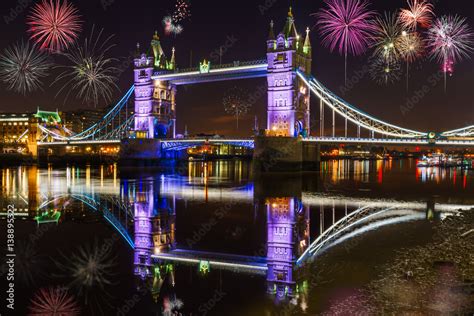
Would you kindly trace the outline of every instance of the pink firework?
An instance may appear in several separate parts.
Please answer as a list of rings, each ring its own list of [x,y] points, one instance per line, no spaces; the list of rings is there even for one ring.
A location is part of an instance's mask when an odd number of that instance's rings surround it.
[[[449,15],[451,16],[443,16],[435,20],[433,26],[429,29],[428,34],[427,46],[431,56],[441,64],[443,72],[446,73],[452,74],[455,64],[462,61],[465,58],[469,58],[471,53],[474,51],[474,34],[469,27],[465,18]]]
[[[40,289],[35,295],[31,301],[30,310],[29,315],[63,315],[72,316],[80,314],[80,310],[77,304],[72,296],[68,295],[67,290],[62,288],[57,287],[57,288]]]
[[[165,33],[167,35],[174,34],[175,36],[183,32],[183,28],[181,25],[174,23],[173,18],[169,16],[165,16],[163,20],[163,24]]]
[[[345,67],[347,75],[347,58],[348,54],[355,55],[360,55],[364,53],[369,46],[375,27],[373,21],[376,15],[375,12],[368,9],[369,3],[364,0],[325,0],[327,8],[322,8],[319,13],[314,14],[318,20],[316,24],[323,39],[322,43],[329,48],[331,52],[337,49],[341,55],[345,55]]]
[[[188,1],[184,0],[177,0],[175,6],[175,12],[174,12],[172,17],[174,22],[178,23],[178,22],[182,21],[191,17],[190,4]]]
[[[76,40],[81,29],[81,22],[80,17],[76,8],[66,0],[61,3],[60,0],[43,0],[41,3],[37,3],[33,8],[31,13],[28,17],[27,22],[30,27],[29,30],[31,39],[37,43],[41,49],[45,49],[54,52],[61,52]]]
[[[403,26],[411,30],[416,30],[418,26],[424,28],[428,28],[431,24],[434,13],[433,11],[434,7],[432,4],[425,0],[407,0],[408,5],[410,9],[402,9],[399,16],[400,21]]]

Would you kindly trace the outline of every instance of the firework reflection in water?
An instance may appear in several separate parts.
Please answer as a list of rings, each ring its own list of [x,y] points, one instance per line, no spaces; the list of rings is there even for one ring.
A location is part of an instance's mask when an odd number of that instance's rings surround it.
[[[80,315],[80,309],[78,305],[73,296],[69,295],[66,289],[58,287],[53,287],[55,288],[40,289],[33,297],[30,302],[29,311],[30,309],[29,315],[37,316],[42,315],[56,315],[71,316]]]
[[[79,296],[84,298],[86,305],[93,305],[98,308],[102,309],[104,303],[108,303],[112,296],[107,292],[109,287],[115,285],[114,279],[117,274],[114,270],[117,266],[116,261],[117,257],[113,253],[113,247],[104,243],[99,244],[98,240],[95,240],[94,243],[84,245],[79,247],[72,253],[68,256],[61,254],[61,260],[55,264],[63,274],[59,276],[72,280],[69,284],[69,287],[76,290]]]

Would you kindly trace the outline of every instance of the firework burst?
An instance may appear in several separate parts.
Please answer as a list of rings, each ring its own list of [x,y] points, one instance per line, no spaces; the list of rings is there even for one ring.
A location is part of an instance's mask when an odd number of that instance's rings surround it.
[[[71,93],[75,93],[77,99],[82,99],[84,103],[92,103],[96,107],[101,99],[106,103],[111,102],[114,89],[118,89],[115,75],[120,71],[112,65],[118,60],[107,57],[108,52],[114,45],[109,44],[113,35],[104,39],[102,35],[103,31],[102,29],[95,38],[94,29],[93,29],[90,37],[86,38],[82,46],[76,41],[67,52],[63,54],[72,65],[70,66],[64,66],[65,70],[56,79],[53,84],[64,82],[64,83],[57,93],[56,97],[65,90],[67,90],[65,101]]]
[[[46,49],[53,52],[60,52],[67,48],[76,40],[81,28],[82,23],[77,9],[70,3],[66,0],[61,3],[60,0],[43,0],[41,3],[37,3],[33,8],[31,13],[27,20],[31,39],[40,45],[40,49]]]
[[[451,72],[455,64],[460,62],[465,58],[469,58],[474,49],[473,44],[474,34],[471,30],[466,22],[466,19],[458,16],[443,16],[435,20],[433,26],[429,29],[428,34],[427,46],[432,58],[437,60],[442,66],[444,73]],[[445,89],[446,87],[446,75],[445,77]]]
[[[67,260],[67,264],[58,263],[58,265],[62,270],[67,272],[73,279],[72,285],[79,288],[81,294],[82,294],[89,289],[96,287],[103,289],[108,285],[112,285],[113,269],[116,265],[115,262],[115,258],[112,254],[112,248],[110,247],[106,248],[100,247],[97,241],[93,244],[79,247],[73,254],[63,258]]]
[[[372,79],[380,85],[387,85],[392,84],[396,82],[400,79],[401,73],[401,68],[400,61],[395,59],[391,60],[387,60],[384,58],[375,56],[370,59],[370,66],[369,68]]]
[[[404,27],[412,30],[416,30],[418,26],[425,28],[430,27],[434,14],[433,10],[434,6],[426,0],[407,0],[408,5],[410,9],[402,9],[399,16],[399,20]]]
[[[0,55],[0,80],[7,84],[8,89],[25,95],[26,93],[34,91],[41,88],[42,84],[41,79],[47,76],[50,68],[52,65],[49,61],[47,55],[37,49],[35,45],[30,45],[29,42],[21,41],[5,49],[2,55]]]
[[[17,250],[15,262],[16,269],[15,272],[15,278],[22,283],[27,286],[34,286],[38,278],[42,278],[46,275],[43,271],[47,268],[47,262],[43,256],[39,252],[37,248],[33,242],[29,241],[19,241],[16,250]]]
[[[372,34],[375,29],[372,20],[375,16],[375,12],[368,10],[368,3],[364,0],[326,0],[325,2],[327,7],[314,15],[318,20],[316,24],[322,37],[322,43],[332,51],[338,50],[340,54],[345,56],[345,78],[347,78],[347,58],[348,54],[355,55],[360,55],[365,52],[369,45]]]
[[[401,58],[405,61],[406,65],[406,77],[407,89],[408,91],[409,79],[409,68],[410,64],[414,62],[423,55],[424,49],[424,42],[422,38],[419,33],[414,32],[410,33],[403,31],[401,36],[398,37],[397,44],[399,50]]]
[[[59,288],[54,288],[40,289],[35,295],[31,301],[29,309],[30,311],[29,315],[66,315],[71,316],[80,314],[80,310],[78,305],[72,296],[69,295],[65,289],[57,287]]]
[[[183,27],[180,25],[174,22],[172,17],[168,16],[165,16],[163,20],[163,24],[166,36],[167,35],[174,34],[175,36],[181,34],[183,30]]]
[[[415,61],[423,55],[425,44],[424,46],[424,41],[420,34],[415,32],[413,33],[403,32],[401,36],[397,39],[397,45],[401,56],[406,62],[411,63]]]
[[[113,248],[104,244],[99,244],[98,239],[93,243],[87,244],[76,249],[68,256],[61,254],[61,261],[56,261],[56,265],[62,273],[59,277],[67,280],[71,280],[68,286],[76,291],[78,295],[84,299],[86,305],[102,311],[106,306],[111,307],[110,300],[112,297],[107,290],[117,284],[112,280],[116,275],[115,270],[116,266],[116,256],[112,254]]]
[[[242,96],[243,94],[243,90],[236,88],[232,88],[226,95],[223,99],[223,103],[225,112],[236,117],[237,129],[239,125],[239,118],[248,112],[250,105],[246,102],[244,100]]]
[[[175,6],[175,10],[173,14],[172,18],[175,23],[185,20],[191,17],[191,13],[190,9],[191,5],[185,0],[177,0]]]
[[[389,62],[393,60],[398,60],[400,53],[397,40],[402,33],[401,25],[398,22],[397,15],[394,13],[385,13],[384,17],[377,17],[375,23],[376,31],[373,37],[373,47],[375,48],[374,55],[382,58]]]

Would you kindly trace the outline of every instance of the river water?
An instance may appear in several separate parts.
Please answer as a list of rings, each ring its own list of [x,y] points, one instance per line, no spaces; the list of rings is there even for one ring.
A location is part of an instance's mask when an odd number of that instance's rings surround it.
[[[376,277],[378,267],[392,260],[399,249],[425,244],[432,239],[433,223],[460,209],[472,209],[474,204],[474,170],[417,168],[413,159],[382,161],[331,161],[323,163],[321,172],[254,176],[249,161],[192,162],[173,172],[134,170],[119,170],[116,165],[55,167],[41,168],[25,166],[1,169],[1,230],[6,236],[7,212],[11,204],[16,210],[14,228],[15,279],[14,284],[15,311],[8,310],[3,296],[0,308],[7,315],[22,315],[58,308],[68,315],[313,315],[322,313]],[[2,261],[2,295],[6,292],[8,271]],[[1,237],[2,248],[8,254],[5,238]]]

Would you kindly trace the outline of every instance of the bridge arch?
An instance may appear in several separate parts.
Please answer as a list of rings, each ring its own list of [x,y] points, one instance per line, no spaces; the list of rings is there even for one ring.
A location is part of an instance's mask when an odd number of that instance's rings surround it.
[[[311,243],[304,253],[296,260],[296,265],[300,266],[307,261],[313,260],[326,250],[331,247],[349,238],[351,238],[367,231],[368,227],[357,227],[361,224],[370,221],[369,227],[373,228],[395,224],[407,221],[426,218],[426,213],[417,210],[392,207],[384,208],[377,207],[365,206],[358,209],[342,218],[327,229]],[[449,214],[456,214],[458,211],[445,211]]]

